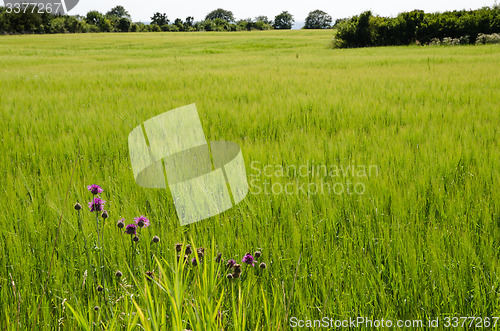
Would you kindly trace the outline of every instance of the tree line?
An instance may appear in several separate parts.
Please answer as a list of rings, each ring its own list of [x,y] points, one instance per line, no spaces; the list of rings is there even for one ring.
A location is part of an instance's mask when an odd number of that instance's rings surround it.
[[[40,12],[34,7],[13,8],[0,7],[0,33],[76,33],[99,32],[155,32],[170,31],[174,32],[181,31],[231,31],[285,29],[291,29],[294,22],[293,15],[286,11],[281,12],[272,20],[264,16],[236,20],[232,12],[221,8],[214,10],[207,14],[204,20],[196,21],[190,16],[184,19],[177,18],[171,21],[166,13],[154,12],[149,24],[138,22],[133,22],[129,13],[123,6],[117,6],[104,14],[98,11],[90,11],[84,16],[57,15],[47,12]],[[309,13],[304,28],[309,29],[324,29],[331,28],[332,22],[331,16],[320,10],[316,10]]]
[[[334,25],[335,35],[333,42],[333,47],[337,48],[383,46],[419,44],[466,44],[483,43],[490,41],[495,41],[500,30],[500,6],[496,5],[492,7],[485,7],[475,10],[448,11],[441,13],[425,13],[421,10],[416,10],[409,12],[404,12],[395,17],[384,17],[373,15],[369,10],[351,18],[337,20]]]

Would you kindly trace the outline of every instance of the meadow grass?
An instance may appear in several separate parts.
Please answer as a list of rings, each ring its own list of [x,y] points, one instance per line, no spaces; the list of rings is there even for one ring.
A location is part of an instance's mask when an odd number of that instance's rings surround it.
[[[449,47],[394,47],[330,50],[331,31],[266,31],[262,32],[42,35],[0,37],[1,178],[0,251],[0,329],[80,329],[164,329],[287,330],[291,316],[303,319],[365,317],[375,319],[442,319],[447,316],[499,316],[500,176],[499,122],[500,110],[500,47],[496,45]],[[140,188],[135,184],[128,155],[127,136],[132,129],[157,114],[195,102],[208,140],[228,140],[240,145],[253,191],[236,208],[189,226],[180,227],[169,191]],[[91,246],[95,240],[95,221],[86,206],[91,197],[85,186],[99,183],[110,216],[104,224],[103,248],[107,281],[104,295],[96,291],[73,204],[80,201],[84,233],[91,251],[91,265],[100,266]],[[260,172],[268,164],[275,168],[299,166],[375,166],[378,171],[362,175],[322,176]],[[240,262],[243,254],[261,249],[266,270],[244,270],[244,279],[226,281],[224,268],[213,261],[217,251]],[[265,181],[278,188],[290,183],[294,185],[359,183],[364,189],[362,194],[311,193],[298,190],[290,194],[260,190]],[[118,231],[115,224],[122,216],[131,222],[134,216],[147,215],[152,223],[139,241],[140,262],[130,267],[130,238]],[[176,261],[175,242],[206,247],[206,258],[195,268]],[[42,296],[60,216],[63,211],[57,247],[46,290]],[[147,281],[144,271],[154,270],[155,281]],[[148,242],[154,234],[162,239],[155,247]],[[119,282],[113,277],[116,269],[125,273]]]

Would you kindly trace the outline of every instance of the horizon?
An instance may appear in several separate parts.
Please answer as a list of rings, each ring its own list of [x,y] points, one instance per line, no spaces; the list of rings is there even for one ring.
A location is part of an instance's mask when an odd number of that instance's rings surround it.
[[[236,3],[228,1],[216,1],[209,3],[196,0],[187,1],[181,9],[181,7],[155,1],[147,1],[138,3],[127,0],[121,0],[105,2],[93,0],[80,3],[67,14],[85,16],[90,10],[96,10],[104,14],[112,8],[119,5],[123,6],[129,13],[133,22],[149,23],[155,12],[165,13],[170,21],[180,18],[184,21],[186,17],[191,16],[197,21],[202,21],[209,12],[218,8],[222,8],[231,11],[237,20],[249,18],[253,19],[257,16],[267,16],[270,20],[283,11],[289,11],[293,16],[295,21],[294,28],[303,25],[308,13],[317,9],[322,10],[332,16],[333,20],[355,16],[369,9],[375,15],[389,17],[393,17],[402,12],[406,12],[418,9],[428,13],[461,10],[472,10],[497,5],[496,1],[484,0],[470,2],[462,0],[456,1],[442,1],[438,3],[430,0],[420,1],[411,1],[404,3],[390,0],[380,1],[376,4],[363,0],[351,2],[347,5],[330,3],[322,0],[292,5],[282,2],[274,2],[270,4],[261,0],[256,0],[252,4],[244,3]]]

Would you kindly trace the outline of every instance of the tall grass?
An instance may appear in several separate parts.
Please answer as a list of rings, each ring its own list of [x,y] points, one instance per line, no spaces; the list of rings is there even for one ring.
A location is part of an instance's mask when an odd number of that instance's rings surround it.
[[[500,49],[496,44],[453,48],[405,47],[329,50],[330,31],[269,31],[256,33],[124,34],[25,36],[0,37],[0,114],[2,121],[0,171],[2,211],[0,215],[0,329],[26,329],[35,323],[37,329],[110,328],[194,328],[288,330],[290,318],[317,319],[326,316],[336,319],[360,316],[389,319],[427,319],[448,316],[499,316],[498,248],[500,244],[500,169],[499,130]],[[180,228],[169,192],[140,188],[135,184],[128,157],[127,136],[131,129],[157,114],[195,101],[208,140],[229,140],[241,145],[249,175],[257,175],[250,163],[281,165],[377,165],[378,175],[356,178],[279,177],[259,178],[283,185],[296,180],[302,183],[361,181],[366,187],[364,194],[251,194],[240,204],[226,213]],[[92,250],[88,265],[82,233],[90,247],[96,239],[95,222],[85,208],[90,199],[85,185],[100,183],[110,214],[102,229],[102,246],[108,278],[104,296],[97,291],[91,276],[99,262]],[[264,274],[250,273],[246,279],[227,280],[223,271],[213,260],[217,252],[234,259],[261,248],[267,267]],[[153,223],[138,243],[138,267],[129,269],[130,239],[116,229],[116,220],[146,214]],[[207,256],[196,268],[176,262],[175,242],[190,243],[207,248]],[[52,270],[48,276],[50,256],[62,210],[63,214]],[[73,204],[78,201],[83,205],[81,231]],[[63,202],[73,167],[75,171],[68,204]],[[157,247],[149,244],[153,234],[161,237]],[[144,271],[155,271],[153,281],[147,280]],[[125,274],[119,281],[113,275],[119,269]],[[44,280],[48,279],[47,290],[42,297]]]

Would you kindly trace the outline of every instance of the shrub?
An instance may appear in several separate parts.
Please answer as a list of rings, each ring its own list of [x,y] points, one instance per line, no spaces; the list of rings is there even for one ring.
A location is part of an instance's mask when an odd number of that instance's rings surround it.
[[[337,20],[335,24],[337,31],[332,43],[332,47],[359,47],[374,46],[407,45],[414,43],[418,40],[422,44],[438,44],[453,45],[474,43],[481,34],[486,35],[500,33],[500,9],[496,7],[485,7],[480,9],[426,14],[422,11],[418,10],[402,13],[393,18],[374,16],[369,11],[348,19]],[[482,43],[490,39],[488,37],[481,37],[478,43]]]
[[[496,44],[500,43],[500,34],[498,33],[494,33],[492,34],[479,34],[477,38],[475,43],[478,44]]]

